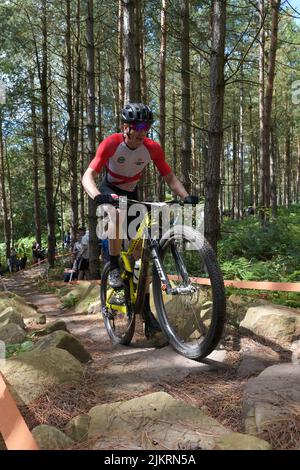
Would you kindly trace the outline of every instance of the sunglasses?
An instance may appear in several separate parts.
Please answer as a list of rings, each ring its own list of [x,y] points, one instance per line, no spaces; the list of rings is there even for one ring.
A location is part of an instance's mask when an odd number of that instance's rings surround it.
[[[151,126],[151,124],[144,122],[140,122],[142,123],[134,123],[130,125],[130,128],[138,132],[142,131],[146,131],[146,132],[150,130]]]

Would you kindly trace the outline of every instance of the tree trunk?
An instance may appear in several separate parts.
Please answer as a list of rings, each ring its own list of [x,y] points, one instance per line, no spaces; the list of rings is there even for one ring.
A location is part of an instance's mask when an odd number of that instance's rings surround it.
[[[124,104],[124,62],[123,47],[124,25],[124,13],[123,9],[122,0],[119,0],[118,19],[118,58],[119,62],[118,79],[118,118],[117,116],[118,122],[118,126],[120,130],[122,126],[122,122],[120,114],[120,110]]]
[[[182,136],[181,159],[181,171],[183,180],[183,184],[188,193],[190,193],[191,187],[190,177],[191,165],[191,114],[190,91],[190,62],[189,27],[189,23],[190,19],[189,14],[189,0],[181,0],[181,29],[182,33],[181,48],[181,60],[182,96]]]
[[[160,56],[160,63],[159,67],[160,73],[160,132],[159,134],[160,144],[164,151],[165,149],[165,132],[166,110],[165,87],[166,89],[166,57],[167,35],[167,16],[168,0],[162,0],[161,15],[161,33]],[[157,189],[158,195],[159,200],[163,201],[164,191],[163,184],[163,180],[160,175],[158,178],[158,185]]]
[[[244,199],[244,98],[243,75],[243,67],[241,67],[241,72],[240,95],[240,102],[239,111],[240,109],[239,118],[239,205],[238,203],[239,209],[239,219],[243,219]]]
[[[141,100],[142,102],[147,104],[148,102],[148,96],[147,77],[146,72],[145,55],[145,51],[144,44],[145,40],[144,35],[145,37],[144,18],[144,0],[141,0],[141,4],[140,13],[141,17],[140,22],[141,26],[140,45],[140,71],[141,79],[140,77],[141,83]]]
[[[177,135],[176,116],[176,101],[177,97],[176,92],[177,91],[173,90],[173,94],[172,113],[172,131],[173,151],[173,170],[176,175],[177,169]]]
[[[10,230],[11,245],[13,246],[15,242],[15,236],[14,223],[12,197],[13,190],[12,189],[12,182],[10,170],[10,164],[8,155],[7,151],[7,147],[4,141],[4,152],[5,160],[6,172],[6,176],[8,187],[8,196],[9,198],[7,206],[8,212],[9,232]]]
[[[141,0],[135,0],[134,5],[135,8],[134,12],[135,18],[134,24],[135,30],[134,29],[135,51],[138,53],[134,56],[136,63],[136,93],[139,101],[141,101],[141,63],[140,59],[141,55],[141,37],[143,28],[142,27],[142,23],[143,19],[142,17]]]
[[[35,95],[34,82],[34,76],[33,74],[30,75],[31,91],[31,109],[32,131],[32,146],[33,168],[33,181],[34,203],[34,210],[35,232],[35,239],[41,247],[41,218],[40,207],[39,184],[38,145],[37,142],[37,124]]]
[[[125,103],[130,102],[138,102],[139,98],[137,90],[137,86],[139,79],[137,75],[136,58],[139,57],[139,52],[136,48],[135,31],[135,2],[132,0],[123,0],[123,15],[124,21],[123,28],[124,36],[123,40],[124,52],[124,98]]]
[[[4,235],[6,250],[6,259],[8,259],[10,255],[11,243],[10,222],[8,216],[7,200],[6,196],[5,179],[4,151],[4,141],[2,123],[3,118],[2,117],[2,112],[0,108],[0,197],[1,195],[0,202],[0,207],[2,211],[3,215],[3,227]]]
[[[264,15],[265,17],[264,8],[264,0],[259,0],[260,24],[259,47],[259,121],[260,125],[259,140],[260,185],[259,197],[260,213],[260,218],[263,222],[265,218],[264,212],[265,200],[265,187],[263,178],[264,176],[264,131],[264,125],[265,119],[264,117],[265,111],[264,107],[265,105],[265,40]]]
[[[226,0],[214,0],[212,4],[212,45],[210,65],[210,97],[211,103],[210,108],[209,141],[205,182],[206,189],[205,212],[205,235],[215,251],[217,250],[217,241],[220,235],[220,225],[218,204],[220,187],[220,161],[222,149],[223,135],[224,89],[225,91],[224,72],[225,56],[224,58],[225,42],[226,12]]]
[[[269,61],[268,73],[265,94],[264,112],[263,121],[263,166],[262,181],[261,185],[263,189],[263,196],[264,200],[263,207],[270,208],[270,144],[271,122],[272,104],[275,70],[275,66],[277,47],[278,27],[280,3],[280,0],[270,0],[270,4],[272,9],[272,20],[270,44]],[[264,211],[264,216],[263,223],[265,223],[267,219],[267,215]]]
[[[42,5],[42,65],[40,77],[41,93],[42,122],[43,140],[43,154],[44,158],[45,180],[46,203],[47,215],[48,249],[48,261],[50,266],[53,267],[55,258],[55,214],[54,201],[53,178],[53,164],[50,145],[48,108],[49,110],[48,95],[48,40],[47,17],[47,1],[43,0]]]
[[[274,129],[272,129],[271,136],[271,165],[270,169],[271,173],[271,199],[272,217],[276,219],[277,213],[277,187],[276,183],[277,165],[276,159],[277,151],[276,149],[277,145],[275,133]],[[276,118],[275,121],[276,123]]]
[[[291,197],[291,174],[292,170],[291,159],[291,139],[290,126],[288,121],[287,126],[286,132],[285,147],[285,196],[284,201],[285,199],[285,204],[287,207],[291,205],[292,202]]]
[[[74,101],[73,92],[73,86],[72,71],[73,67],[71,39],[71,0],[66,0],[66,26],[67,24],[65,39],[66,37],[66,48],[67,52],[66,63],[67,73],[66,71],[67,83],[67,101],[68,123],[69,151],[70,186],[71,206],[71,235],[74,240],[78,227],[78,187],[77,164],[77,151],[75,154],[74,139],[74,112],[73,105]]]
[[[83,89],[82,92],[80,100],[80,133],[80,159],[79,163],[80,167],[80,179],[82,180],[83,175],[85,170],[85,159],[84,144],[85,140],[84,131],[84,108]],[[80,224],[83,228],[84,225],[85,217],[85,194],[84,189],[82,183],[80,186]]]
[[[94,25],[93,0],[87,0],[87,81],[87,101],[87,142],[89,162],[95,157],[96,143],[95,107],[95,57],[94,34]],[[96,217],[96,203],[89,197],[88,202],[89,228],[89,273],[91,279],[98,279],[100,274],[99,269],[99,242],[96,233],[97,218]]]
[[[98,142],[102,142],[103,138],[102,129],[102,99],[101,74],[101,53],[102,52],[98,51],[98,110],[97,114],[98,118]],[[116,103],[117,107],[116,120],[117,118],[117,127],[119,122],[120,116],[119,111],[119,107],[118,103]]]
[[[232,166],[233,164],[232,173],[232,211],[231,215],[232,219],[237,220],[238,218],[238,203],[237,190],[238,186],[237,157],[237,127],[235,123],[234,122],[233,129],[233,134],[232,139],[233,143],[232,152]]]
[[[300,200],[300,137],[298,137],[297,140],[297,158],[298,164],[297,173],[297,177],[296,194],[296,203],[299,204]]]

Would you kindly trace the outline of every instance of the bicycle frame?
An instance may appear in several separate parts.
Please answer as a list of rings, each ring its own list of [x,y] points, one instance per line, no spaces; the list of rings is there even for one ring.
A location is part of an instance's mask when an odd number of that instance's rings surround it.
[[[147,275],[149,260],[145,257],[146,249],[146,237],[144,236],[145,230],[148,234],[149,227],[151,226],[151,218],[147,212],[135,236],[131,241],[128,249],[121,251],[120,255],[126,271],[123,274],[123,280],[129,282],[130,296],[131,304],[135,306],[135,312],[142,309],[144,302],[145,292]],[[137,246],[143,240],[141,256],[142,262],[137,287],[133,282],[133,268],[130,257],[131,258]],[[109,300],[115,291],[114,289],[109,289],[106,303],[106,307],[120,312],[121,313],[126,314],[127,310],[126,306],[111,304]],[[138,298],[140,302],[136,302]]]
[[[159,244],[158,240],[150,238],[151,218],[147,211],[135,236],[131,241],[128,249],[121,251],[120,255],[125,268],[123,275],[123,280],[129,282],[130,296],[130,302],[134,307],[135,315],[143,311],[147,283],[149,260],[151,257],[161,280],[165,287],[166,293],[170,295],[175,295],[179,293],[190,293],[192,289],[186,269],[179,252],[175,246],[172,247],[172,251],[183,280],[183,287],[173,287],[165,271],[159,252]],[[141,266],[137,286],[133,281],[133,268],[131,258],[137,246],[143,240],[141,255]],[[125,315],[127,311],[127,307],[122,305],[116,305],[108,302],[114,292],[114,289],[109,289],[106,303],[106,307],[116,310]]]

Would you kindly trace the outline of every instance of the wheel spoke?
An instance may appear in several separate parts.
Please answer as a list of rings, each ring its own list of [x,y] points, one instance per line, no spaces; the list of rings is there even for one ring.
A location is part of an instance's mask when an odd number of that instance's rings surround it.
[[[165,271],[170,278],[174,292],[166,292],[165,286],[161,284],[159,277],[154,270],[154,285],[153,289],[157,311],[163,329],[173,347],[182,354],[198,360],[211,352],[218,342],[221,336],[225,319],[225,295],[223,282],[214,253],[208,244],[191,228],[181,227],[182,232],[176,231],[176,227],[169,232],[169,237],[164,236],[161,252],[161,257]],[[210,278],[210,285],[200,285],[191,279],[200,277]]]

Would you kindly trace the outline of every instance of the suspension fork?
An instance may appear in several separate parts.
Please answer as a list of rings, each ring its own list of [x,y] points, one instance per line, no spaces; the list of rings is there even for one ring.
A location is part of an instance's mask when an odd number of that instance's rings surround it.
[[[159,251],[159,243],[155,240],[151,240],[150,245],[150,249],[153,261],[155,265],[156,269],[161,281],[166,287],[166,293],[168,294],[175,295],[181,293],[190,293],[191,291],[189,279],[184,263],[174,243],[172,243],[171,248],[173,256],[174,256],[176,265],[181,276],[183,280],[185,287],[177,288],[173,288],[169,280],[164,268]]]
[[[150,248],[151,256],[158,274],[162,283],[166,285],[166,290],[168,294],[172,292],[172,287],[164,268],[159,251],[159,245],[157,241],[155,240],[151,240],[150,243]]]
[[[150,253],[148,242],[146,239],[143,239],[142,251],[141,256],[141,264],[138,283],[137,289],[136,300],[134,310],[135,315],[139,314],[143,315],[144,309],[145,298],[147,283],[148,272]]]
[[[189,277],[186,268],[179,251],[178,250],[174,242],[175,241],[171,241],[171,249],[173,256],[174,257],[176,266],[182,278],[184,286],[188,286],[190,284]]]

